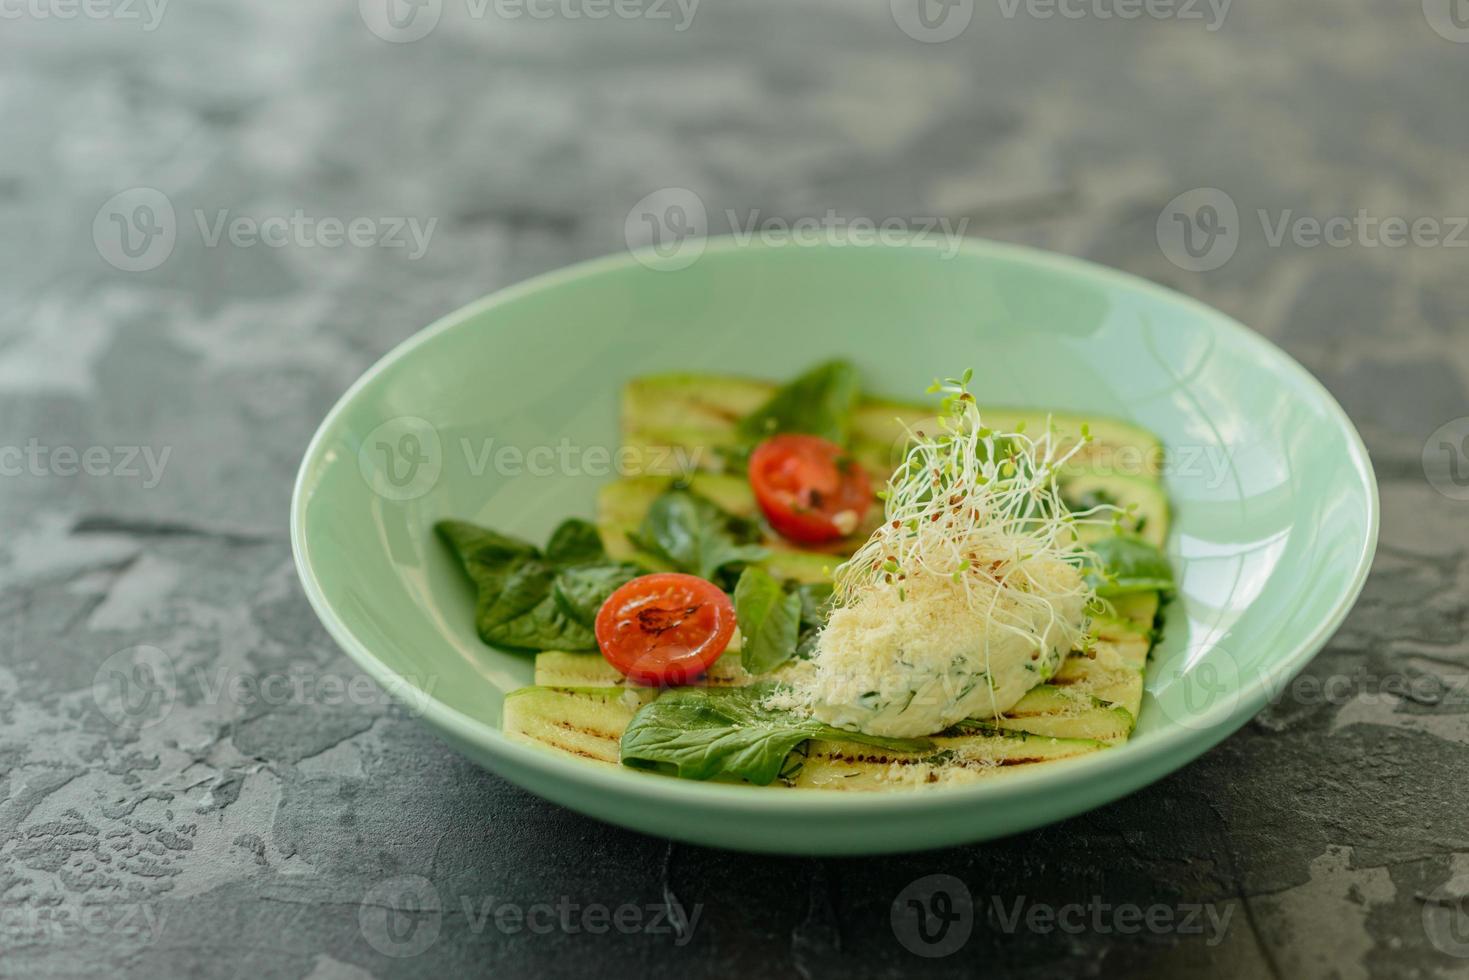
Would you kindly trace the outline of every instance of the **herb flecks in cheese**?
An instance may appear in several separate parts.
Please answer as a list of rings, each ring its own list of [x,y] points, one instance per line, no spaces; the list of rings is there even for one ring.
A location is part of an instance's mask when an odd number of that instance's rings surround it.
[[[1094,594],[1082,573],[1087,554],[1075,545],[1077,521],[1103,521],[1100,508],[1076,514],[1067,511],[1057,485],[1057,471],[1082,444],[1061,452],[1055,434],[997,433],[985,428],[967,385],[968,375],[937,386],[947,393],[937,432],[911,431],[912,445],[884,493],[886,521],[836,573],[835,608],[810,661],[792,669],[784,706],[809,712],[826,723],[871,734],[907,736],[936,733],[965,718],[998,715],[1056,672],[1067,653],[1082,643]]]

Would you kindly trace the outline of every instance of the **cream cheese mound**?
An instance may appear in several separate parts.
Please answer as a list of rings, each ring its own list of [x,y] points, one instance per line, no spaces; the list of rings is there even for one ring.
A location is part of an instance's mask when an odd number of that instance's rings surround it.
[[[813,660],[790,673],[789,708],[804,709],[826,724],[876,735],[907,737],[935,734],[966,718],[994,717],[1012,707],[1028,690],[1050,678],[1085,633],[1086,599],[1076,567],[1061,561],[1036,558],[1012,568],[1008,585],[995,584],[977,605],[973,586],[948,577],[926,576],[907,582],[901,596],[897,585],[875,585],[851,605],[836,609],[819,638]],[[1051,606],[1022,601],[1020,593],[1033,589],[1060,596]]]
[[[835,574],[833,610],[810,659],[783,672],[786,687],[770,702],[840,728],[883,736],[906,737],[935,734],[967,718],[995,717],[1009,709],[1030,689],[1050,678],[1087,633],[1087,608],[1096,595],[1083,573],[1094,558],[1077,545],[1077,523],[1096,523],[1107,505],[1072,513],[1061,496],[1056,475],[1082,444],[1063,449],[1050,422],[1037,438],[987,429],[967,388],[970,373],[934,386],[946,392],[937,432],[910,431],[910,447],[884,491],[884,522]]]

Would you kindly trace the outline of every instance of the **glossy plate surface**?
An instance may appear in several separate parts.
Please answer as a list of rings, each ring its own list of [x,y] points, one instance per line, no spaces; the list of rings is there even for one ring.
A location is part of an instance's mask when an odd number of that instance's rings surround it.
[[[1323,387],[1282,351],[1218,312],[1139,279],[1069,258],[973,240],[954,255],[924,247],[785,247],[714,240],[692,266],[665,272],[651,256],[614,256],[538,277],[447,316],[391,352],[346,393],[321,425],[303,460],[292,504],[292,545],[306,593],[330,632],[354,660],[455,748],[532,791],[582,812],[642,831],[736,849],[812,853],[868,853],[927,848],[999,836],[1065,818],[1130,792],[1188,762],[1242,725],[1319,650],[1346,614],[1365,578],[1377,538],[1378,502],[1370,461],[1353,426]],[[507,741],[498,729],[503,694],[531,682],[532,658],[487,649],[472,631],[472,591],[430,530],[444,516],[473,520],[539,542],[564,516],[592,516],[596,488],[616,475],[618,389],[631,376],[673,370],[725,372],[781,379],[832,355],[853,359],[872,393],[912,399],[936,376],[973,367],[980,402],[1054,408],[1130,419],[1160,435],[1168,449],[1165,479],[1175,516],[1167,547],[1181,585],[1151,663],[1138,731],[1125,746],[964,787],[874,795],[700,784],[583,762]]]

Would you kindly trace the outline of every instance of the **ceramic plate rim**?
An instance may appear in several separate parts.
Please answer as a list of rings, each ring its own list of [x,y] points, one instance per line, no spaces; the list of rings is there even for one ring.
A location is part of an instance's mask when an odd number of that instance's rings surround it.
[[[1001,780],[882,793],[784,792],[774,788],[692,781],[572,759],[508,739],[501,730],[451,707],[428,693],[417,706],[400,695],[404,679],[360,641],[332,607],[307,557],[304,514],[309,496],[308,479],[339,422],[358,395],[390,367],[436,336],[523,295],[556,288],[578,279],[655,261],[651,249],[625,251],[574,263],[504,287],[438,318],[386,352],[338,398],[316,429],[304,453],[291,494],[290,535],[294,563],[310,605],[338,645],[382,687],[433,726],[484,750],[490,757],[534,771],[547,778],[624,795],[631,793],[671,803],[716,803],[725,810],[847,814],[966,806],[975,802],[1027,795],[1036,790],[1105,777],[1130,768],[1142,768],[1172,754],[1187,753],[1182,762],[1165,767],[1164,773],[1180,768],[1249,720],[1264,705],[1269,692],[1292,679],[1328,641],[1357,600],[1370,569],[1378,541],[1380,513],[1379,492],[1369,454],[1349,416],[1319,380],[1281,348],[1224,313],[1186,295],[1131,274],[1079,258],[1009,243],[966,237],[958,251],[978,257],[1003,257],[1158,296],[1184,307],[1288,370],[1322,401],[1336,426],[1346,434],[1351,463],[1367,486],[1367,529],[1348,587],[1337,596],[1330,611],[1306,637],[1270,661],[1252,683],[1240,686],[1238,699],[1215,704],[1187,726],[1172,722],[1146,737],[1078,758],[1057,761]],[[833,246],[739,242],[732,236],[707,238],[704,254],[753,248],[820,249]],[[880,251],[907,250],[915,245],[872,245]]]

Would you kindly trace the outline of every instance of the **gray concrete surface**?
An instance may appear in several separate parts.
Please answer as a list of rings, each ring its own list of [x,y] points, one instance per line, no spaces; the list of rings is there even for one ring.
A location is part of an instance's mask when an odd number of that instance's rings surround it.
[[[904,0],[626,4],[593,21],[596,0],[402,3],[288,2],[14,0],[0,7],[0,671],[0,975],[12,977],[805,976],[1469,977],[1469,654],[1466,627],[1466,398],[1469,35],[1447,0],[1131,5],[1125,0],[962,0],[919,21]],[[1187,769],[1119,803],[1050,829],[982,846],[873,860],[758,859],[651,840],[561,811],[470,765],[374,697],[332,704],[324,685],[358,676],[318,625],[295,582],[285,530],[291,476],[309,435],[334,398],[386,349],[441,313],[525,276],[622,247],[634,203],[666,186],[695,191],[717,233],[754,215],[967,220],[967,233],[1039,245],[1127,269],[1212,303],[1281,343],[1331,387],[1367,437],[1382,483],[1383,544],[1361,603],[1306,676],[1245,729]],[[93,683],[140,645],[163,649],[182,674],[167,722],[140,730],[114,724]],[[890,926],[889,906],[914,882],[939,873],[959,879],[972,897],[972,933],[950,956]],[[228,219],[291,218],[366,218],[370,243],[332,245],[332,227],[230,233]],[[1414,242],[1383,241],[1386,218],[1418,231]],[[416,221],[426,248],[392,229],[389,217]],[[1340,216],[1322,243],[1305,224]],[[423,908],[397,908],[417,887]]]

